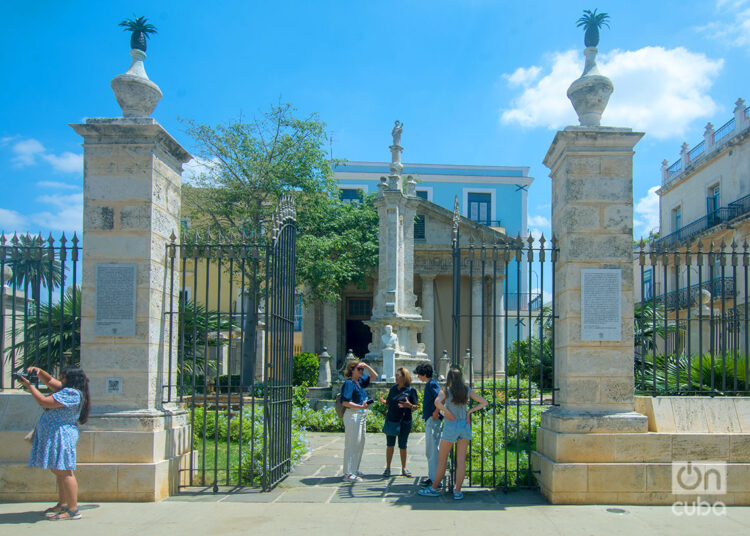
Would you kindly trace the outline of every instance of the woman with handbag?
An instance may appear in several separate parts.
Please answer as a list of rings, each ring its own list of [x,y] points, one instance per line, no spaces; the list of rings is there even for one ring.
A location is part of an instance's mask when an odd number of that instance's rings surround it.
[[[369,406],[375,401],[370,399],[365,389],[370,383],[371,378],[378,378],[375,370],[367,364],[356,360],[348,362],[343,372],[347,379],[342,386],[340,397],[342,405],[345,409],[343,419],[345,431],[345,441],[343,467],[343,477],[345,481],[353,482],[362,482],[362,474],[359,469],[366,437],[366,420]]]
[[[401,367],[395,371],[396,384],[389,391],[386,401],[380,395],[380,402],[387,405],[387,411],[383,431],[386,435],[387,444],[386,453],[386,468],[383,474],[384,478],[391,476],[391,465],[394,449],[397,439],[400,452],[401,466],[401,476],[412,477],[406,466],[407,456],[407,444],[412,425],[412,412],[419,408],[417,391],[411,386],[412,379],[410,372],[405,367]]]
[[[59,500],[57,504],[44,512],[45,516],[54,520],[81,519],[77,503],[78,487],[74,472],[76,465],[76,449],[79,433],[78,425],[87,422],[90,409],[89,380],[82,369],[70,367],[63,370],[59,380],[53,377],[47,372],[37,367],[29,367],[27,373],[37,375],[53,394],[45,396],[25,378],[18,380],[28,389],[35,400],[44,410],[35,428],[28,466],[49,469],[56,475]]]

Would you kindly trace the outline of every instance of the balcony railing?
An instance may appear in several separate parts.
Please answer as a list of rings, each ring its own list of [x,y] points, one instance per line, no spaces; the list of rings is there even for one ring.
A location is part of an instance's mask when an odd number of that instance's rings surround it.
[[[689,306],[700,304],[700,296],[701,290],[708,290],[714,299],[733,299],[736,295],[735,277],[717,277],[710,280],[684,288],[659,295],[655,299],[656,304],[664,304],[667,310],[672,310],[678,308],[685,309]]]
[[[679,243],[689,240],[710,228],[727,222],[733,219],[739,215],[737,208],[729,206],[727,207],[722,207],[715,211],[681,228],[674,232],[654,241],[653,246],[654,250],[660,250],[672,248]]]
[[[750,212],[750,194],[749,194],[731,203],[729,203],[728,207],[732,208],[736,213],[735,217],[746,214]]]
[[[688,151],[687,158],[687,163],[692,164],[699,161],[707,155],[707,149],[712,149],[718,146],[734,135],[738,133],[736,117],[733,117],[713,133],[713,139],[709,139],[710,147],[707,143],[705,138]],[[682,156],[668,167],[662,178],[662,185],[665,186],[684,171],[683,160]],[[744,109],[744,116],[750,118],[750,105]],[[747,126],[747,120],[741,128],[743,131]]]

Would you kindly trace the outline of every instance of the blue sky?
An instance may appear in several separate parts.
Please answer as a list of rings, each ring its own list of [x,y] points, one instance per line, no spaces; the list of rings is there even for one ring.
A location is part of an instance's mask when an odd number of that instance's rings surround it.
[[[134,14],[147,16],[160,32],[150,40],[146,70],[165,95],[152,115],[189,150],[194,148],[178,117],[214,124],[261,112],[277,101],[292,102],[302,114],[318,112],[331,131],[334,157],[352,160],[388,160],[391,127],[395,118],[404,122],[404,162],[530,166],[535,181],[529,195],[530,228],[549,234],[550,180],[542,161],[556,130],[578,122],[564,91],[583,69],[583,32],[574,25],[582,10],[596,8],[611,14],[611,28],[603,30],[599,50],[600,70],[614,81],[615,89],[601,124],[634,128],[647,134],[637,146],[634,164],[637,237],[659,223],[654,187],[659,185],[661,160],[677,160],[681,143],[698,144],[708,120],[718,127],[731,118],[736,98],[750,99],[747,68],[750,50],[750,0],[662,1],[612,1],[596,5],[555,1],[529,3],[485,0],[280,1],[276,2],[112,1],[103,2],[36,0],[5,5],[5,25],[0,37],[0,61],[5,77],[0,89],[0,230],[39,232],[80,231],[82,199],[82,142],[68,125],[89,117],[109,117],[121,115],[108,82],[129,67],[129,38],[116,23]]]

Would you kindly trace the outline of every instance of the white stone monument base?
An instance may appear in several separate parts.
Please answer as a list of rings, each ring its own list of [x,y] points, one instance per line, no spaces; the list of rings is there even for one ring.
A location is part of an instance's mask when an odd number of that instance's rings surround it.
[[[712,503],[717,500],[727,505],[750,505],[750,481],[747,477],[750,465],[750,421],[739,416],[750,415],[750,399],[742,397],[635,397],[635,411],[608,415],[591,413],[587,419],[580,411],[577,415],[560,409],[551,410],[543,415],[542,424],[537,430],[537,444],[531,460],[533,469],[540,472],[540,487],[544,496],[553,504],[673,504],[679,501],[692,503],[700,497]],[[687,462],[696,464],[721,462],[726,468],[726,480],[722,483],[724,490],[721,494],[673,492],[673,462]]]
[[[184,485],[189,478],[191,432],[189,416],[184,410],[173,408],[173,410],[156,413],[137,412],[102,415],[92,414],[88,423],[82,426],[77,449],[77,466],[75,472],[79,487],[79,501],[113,501],[146,502],[159,501],[178,491],[181,478]],[[0,395],[0,454],[0,502],[57,501],[56,479],[49,470],[28,467],[30,444],[22,439],[35,425],[41,410],[29,394],[19,390],[4,390]]]

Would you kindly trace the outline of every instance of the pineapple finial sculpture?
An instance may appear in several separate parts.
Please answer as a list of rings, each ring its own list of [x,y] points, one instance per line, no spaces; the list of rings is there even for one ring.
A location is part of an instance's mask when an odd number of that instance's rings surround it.
[[[150,34],[154,34],[158,33],[156,28],[153,24],[147,23],[147,19],[143,16],[131,19],[126,19],[120,22],[119,26],[123,27],[125,31],[131,31],[131,40],[130,38],[131,49],[137,49],[146,52],[147,48],[147,38],[150,38]]]
[[[582,75],[572,83],[567,92],[567,96],[571,101],[578,116],[580,125],[588,127],[600,125],[602,114],[608,103],[609,98],[614,88],[612,82],[607,77],[600,74],[596,62],[597,46],[599,42],[599,30],[604,26],[609,27],[609,15],[605,13],[599,13],[595,10],[584,10],[583,15],[577,20],[577,27],[583,27],[585,33],[584,40],[585,48],[584,53],[586,60]]]
[[[118,103],[122,110],[124,118],[146,117],[150,116],[163,95],[158,86],[148,78],[143,62],[146,58],[147,40],[151,34],[157,33],[156,27],[152,24],[148,23],[146,18],[142,16],[123,20],[119,24],[126,31],[131,31],[131,40],[130,38],[132,63],[127,72],[117,76],[112,80],[111,85]]]

